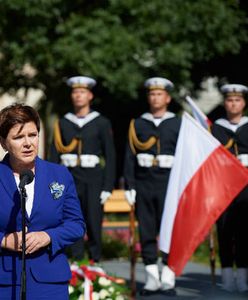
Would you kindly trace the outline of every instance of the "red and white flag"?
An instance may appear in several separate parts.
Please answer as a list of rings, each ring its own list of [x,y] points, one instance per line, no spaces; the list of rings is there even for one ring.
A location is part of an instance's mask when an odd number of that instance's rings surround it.
[[[192,113],[194,117],[204,128],[209,129],[209,125],[210,127],[212,123],[208,118],[199,108],[195,103],[191,97],[187,96],[185,98],[190,107],[192,111]]]
[[[169,253],[168,266],[178,275],[180,275],[185,265],[199,244],[203,241],[211,227],[222,213],[235,197],[248,183],[248,172],[233,155],[228,152],[212,135],[187,113],[184,112],[177,144],[174,163],[170,176],[160,230],[160,248],[163,252]]]

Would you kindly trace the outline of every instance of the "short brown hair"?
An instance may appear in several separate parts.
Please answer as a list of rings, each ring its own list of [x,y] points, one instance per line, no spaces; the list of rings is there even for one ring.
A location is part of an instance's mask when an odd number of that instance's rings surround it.
[[[0,111],[0,136],[4,139],[6,139],[11,128],[17,124],[21,124],[23,125],[26,123],[30,122],[34,122],[37,128],[38,132],[40,131],[40,118],[38,112],[30,106],[29,106],[22,104],[14,104],[6,107]]]

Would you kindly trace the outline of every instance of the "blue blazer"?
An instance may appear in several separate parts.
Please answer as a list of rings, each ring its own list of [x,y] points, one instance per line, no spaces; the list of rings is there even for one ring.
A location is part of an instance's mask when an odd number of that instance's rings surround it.
[[[63,251],[66,246],[72,244],[78,239],[83,237],[85,230],[85,225],[75,187],[73,179],[66,167],[45,161],[37,157],[35,163],[35,176],[34,199],[33,206],[30,217],[26,216],[26,222],[29,232],[38,231],[45,231],[51,238],[51,244],[47,247],[43,248],[32,254],[26,256],[26,268],[29,268],[36,280],[40,282],[63,282],[69,280],[71,276],[70,268],[66,256]],[[3,237],[8,233],[16,232],[21,230],[22,219],[20,205],[20,197],[13,174],[12,170],[9,164],[7,155],[0,164],[0,246]],[[21,254],[0,247],[0,284],[20,284],[21,272]]]

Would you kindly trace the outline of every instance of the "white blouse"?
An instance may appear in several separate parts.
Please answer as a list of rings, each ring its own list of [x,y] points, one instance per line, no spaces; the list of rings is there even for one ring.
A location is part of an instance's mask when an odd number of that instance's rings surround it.
[[[34,186],[35,180],[33,180],[33,181],[25,186],[26,190],[27,197],[26,202],[26,211],[29,217],[30,217],[33,205],[34,195]],[[20,178],[19,175],[14,175],[15,179],[17,187],[18,187],[20,182]]]

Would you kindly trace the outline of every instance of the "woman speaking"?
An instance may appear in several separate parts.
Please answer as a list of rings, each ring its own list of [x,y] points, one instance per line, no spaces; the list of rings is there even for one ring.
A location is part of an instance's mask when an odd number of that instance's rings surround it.
[[[84,222],[72,177],[65,167],[42,160],[37,156],[39,139],[40,121],[38,114],[33,108],[20,104],[16,104],[5,108],[0,113],[0,141],[3,148],[7,153],[0,165],[0,296],[0,300],[11,300],[20,299],[21,287],[22,263],[22,222],[21,197],[19,189],[20,183],[20,176],[27,171],[34,174],[34,179],[28,179],[26,183],[21,179],[21,185],[26,184],[26,204],[25,222],[26,226],[25,243],[26,283],[26,300],[46,299],[61,300],[69,299],[68,290],[68,281],[71,275],[70,268],[64,253],[64,248],[83,236],[85,231]]]

